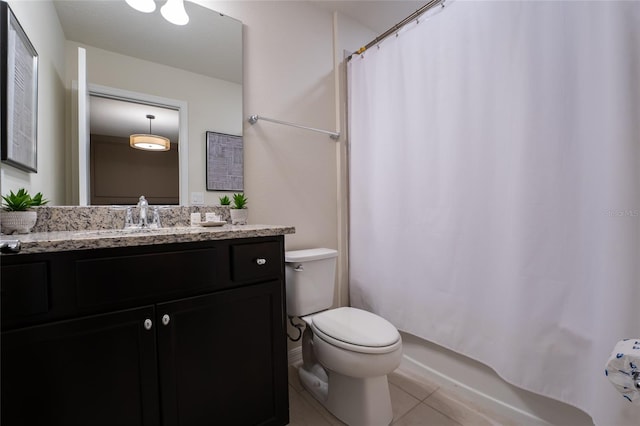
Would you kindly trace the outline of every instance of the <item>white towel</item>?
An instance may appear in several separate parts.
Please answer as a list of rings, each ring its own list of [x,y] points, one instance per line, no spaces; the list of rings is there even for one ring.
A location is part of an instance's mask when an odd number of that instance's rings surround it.
[[[617,343],[606,364],[605,374],[615,387],[622,395],[626,399],[631,402],[640,403],[640,338],[638,339],[625,339]]]

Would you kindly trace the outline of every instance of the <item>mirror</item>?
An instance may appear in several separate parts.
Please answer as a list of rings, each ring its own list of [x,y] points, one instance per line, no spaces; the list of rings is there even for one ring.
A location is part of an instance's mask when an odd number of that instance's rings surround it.
[[[178,100],[188,106],[187,120],[180,120],[180,126],[188,126],[179,133],[189,135],[185,140],[172,140],[171,143],[188,144],[188,161],[181,160],[180,176],[184,176],[189,184],[180,186],[180,200],[189,200],[184,191],[205,193],[205,139],[207,130],[242,136],[242,22],[191,2],[184,2],[190,20],[186,26],[175,26],[161,17],[160,8],[165,2],[157,2],[156,10],[151,13],[138,12],[122,0],[97,1],[75,0],[54,0],[54,5],[67,40],[67,68],[73,70],[77,65],[76,53],[78,45],[86,49],[87,79],[89,86],[107,87],[132,93],[142,93],[148,98],[162,98]],[[91,133],[97,128],[101,134],[115,132],[116,124],[122,124],[122,110],[104,109],[115,113],[91,114]],[[163,128],[164,124],[157,120],[153,124],[153,128]]]

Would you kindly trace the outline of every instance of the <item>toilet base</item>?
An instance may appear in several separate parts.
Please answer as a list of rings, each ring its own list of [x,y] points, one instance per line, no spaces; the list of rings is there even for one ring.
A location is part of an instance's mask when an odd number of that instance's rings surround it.
[[[317,382],[309,379],[314,376],[313,372],[304,369],[304,367],[300,367],[300,377],[303,385],[326,409],[343,422],[351,426],[386,426],[390,424],[393,418],[387,375],[369,378],[353,378],[331,371],[327,371],[328,383],[325,392],[318,392]]]

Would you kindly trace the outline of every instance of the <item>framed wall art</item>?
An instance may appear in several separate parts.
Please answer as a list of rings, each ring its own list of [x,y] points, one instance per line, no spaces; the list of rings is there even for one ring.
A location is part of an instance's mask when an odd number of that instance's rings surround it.
[[[208,131],[206,133],[206,178],[207,190],[216,191],[244,191],[243,178],[243,137]]]
[[[2,75],[0,93],[2,105],[1,123],[2,127],[1,160],[5,163],[29,172],[37,172],[37,147],[38,57],[37,53],[17,19],[6,2],[0,2],[0,58]]]

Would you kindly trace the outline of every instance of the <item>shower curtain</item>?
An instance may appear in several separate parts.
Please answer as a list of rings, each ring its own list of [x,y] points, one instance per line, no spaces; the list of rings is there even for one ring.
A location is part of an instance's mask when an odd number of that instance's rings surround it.
[[[381,314],[400,329],[483,362],[512,384],[581,408],[600,425],[639,425],[640,412],[618,394],[604,376],[604,364],[618,339],[640,337],[640,2],[449,1],[445,8],[403,28],[397,35],[352,58],[348,66],[350,153],[350,304]]]

